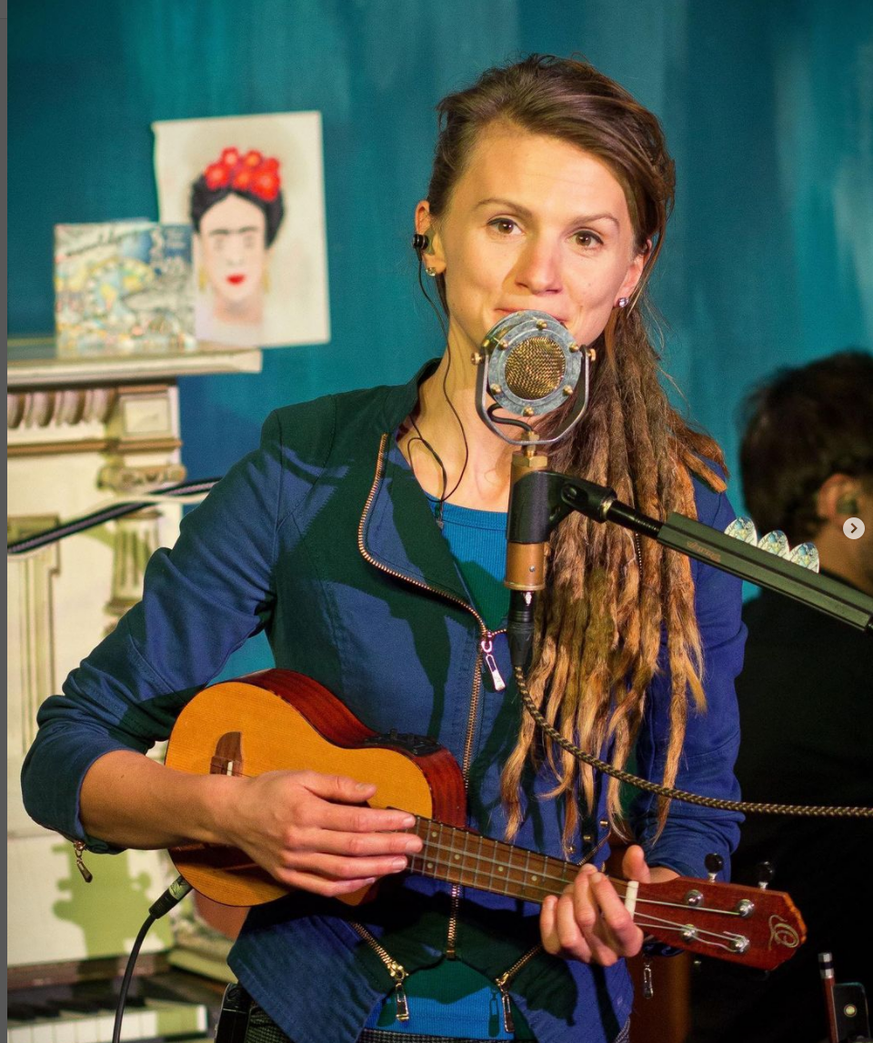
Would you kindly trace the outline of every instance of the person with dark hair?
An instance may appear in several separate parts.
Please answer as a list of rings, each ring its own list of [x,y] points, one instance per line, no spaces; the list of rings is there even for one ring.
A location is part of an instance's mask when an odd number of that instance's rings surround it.
[[[867,806],[873,805],[873,682],[873,650],[869,636],[789,599],[764,590],[742,612],[749,630],[744,669],[737,682],[743,738],[736,769],[745,800],[780,803]],[[860,351],[844,351],[777,374],[747,397],[741,451],[743,494],[759,532],[781,528],[793,544],[812,539],[819,552],[822,572],[873,595],[873,355]],[[762,981],[711,963],[694,977],[692,1043],[819,1043],[827,1038],[826,1010],[819,983],[818,952],[833,952],[837,981],[860,981],[873,996],[873,962],[870,951],[873,924],[870,903],[863,900],[873,845],[873,829],[863,820],[748,816],[734,860],[734,879],[754,883],[760,863],[769,862],[775,872],[773,886],[790,893],[808,925],[808,940],[797,955]]]
[[[255,149],[243,154],[235,148],[225,148],[218,160],[210,164],[194,182],[191,189],[190,214],[195,234],[196,261],[198,273],[198,302],[195,311],[195,330],[198,340],[246,346],[258,345],[263,314],[265,288],[269,285],[269,252],[285,215],[278,159],[266,157]]]
[[[622,864],[626,878],[645,882],[702,874],[710,851],[728,860],[740,831],[737,813],[642,797],[626,812],[616,783],[566,754],[523,713],[509,658],[503,568],[512,447],[480,421],[476,408],[477,352],[490,328],[515,312],[543,311],[595,354],[587,414],[551,455],[552,467],[614,487],[621,499],[658,518],[677,510],[723,530],[732,520],[720,448],[674,412],[658,382],[658,358],[647,331],[646,284],[662,246],[675,176],[657,118],[587,62],[536,55],[487,73],[439,104],[440,130],[428,196],[416,206],[413,246],[446,314],[446,350],[404,386],[373,388],[278,410],[265,425],[260,449],[239,463],[184,522],[175,548],[158,552],[148,567],[144,598],[40,711],[41,730],[25,767],[26,805],[35,818],[96,851],[205,842],[237,847],[292,893],[251,912],[230,956],[252,1016],[270,1039],[297,1043],[512,1039],[610,1043],[628,1039],[632,994],[625,958],[639,952],[645,938],[602,866],[610,827],[630,844]],[[737,580],[622,531],[573,514],[551,538],[547,587],[539,602],[529,687],[534,700],[564,737],[621,767],[632,756],[645,777],[720,798],[736,798],[737,715],[734,687],[744,640]],[[183,775],[142,756],[235,648],[260,628],[267,630],[277,666],[314,677],[374,732],[430,735],[455,755],[463,774],[469,828],[581,866],[571,885],[538,904],[404,872],[423,847],[407,812],[367,807],[375,787],[316,771],[275,771],[253,777]],[[335,899],[382,880],[376,900],[351,909]],[[544,439],[561,427],[563,410],[530,423]]]

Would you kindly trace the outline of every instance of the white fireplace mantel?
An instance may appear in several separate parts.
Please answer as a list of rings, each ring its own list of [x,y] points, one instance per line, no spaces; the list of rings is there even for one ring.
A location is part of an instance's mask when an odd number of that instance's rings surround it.
[[[54,341],[50,338],[10,338],[7,374],[7,388],[28,388],[84,385],[138,381],[174,379],[181,376],[229,373],[258,373],[262,367],[262,353],[260,349],[234,349],[217,347],[184,354],[105,357],[59,358],[54,354]]]
[[[7,837],[10,893],[18,895],[10,920],[8,964],[18,966],[114,955],[112,941],[94,942],[101,935],[88,920],[89,901],[76,904],[84,920],[63,911],[79,888],[71,844],[32,822],[23,810],[18,779],[23,758],[35,734],[37,709],[46,696],[59,692],[62,681],[140,596],[145,560],[158,545],[171,546],[177,537],[182,506],[165,502],[22,555],[7,555]],[[177,379],[185,375],[260,372],[262,359],[260,349],[234,350],[217,348],[180,355],[58,359],[51,339],[11,340],[7,373],[7,536],[9,542],[94,511],[116,495],[128,499],[186,477],[181,457]],[[164,889],[167,867],[158,852],[142,852],[130,857],[92,856],[93,885],[125,902],[145,888],[151,901]],[[156,934],[145,949],[164,948],[169,940]],[[112,914],[101,905],[100,919]]]

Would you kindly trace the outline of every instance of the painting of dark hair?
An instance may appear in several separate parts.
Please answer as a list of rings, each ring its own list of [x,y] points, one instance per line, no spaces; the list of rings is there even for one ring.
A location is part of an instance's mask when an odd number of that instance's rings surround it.
[[[265,245],[268,249],[275,239],[284,216],[283,198],[281,190],[273,201],[266,201],[255,194],[226,186],[214,189],[208,187],[205,176],[201,175],[192,185],[190,203],[190,219],[195,231],[199,233],[201,219],[209,209],[230,195],[235,194],[259,207],[265,215]]]

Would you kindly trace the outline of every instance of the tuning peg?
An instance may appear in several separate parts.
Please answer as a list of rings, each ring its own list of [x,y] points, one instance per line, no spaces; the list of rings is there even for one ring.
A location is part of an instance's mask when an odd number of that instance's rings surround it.
[[[708,853],[705,858],[704,863],[708,873],[708,878],[710,882],[716,881],[718,873],[720,873],[724,867],[724,858],[720,855],[716,853]]]
[[[767,889],[775,874],[775,870],[772,864],[768,860],[757,864],[755,870],[758,887],[763,890]]]

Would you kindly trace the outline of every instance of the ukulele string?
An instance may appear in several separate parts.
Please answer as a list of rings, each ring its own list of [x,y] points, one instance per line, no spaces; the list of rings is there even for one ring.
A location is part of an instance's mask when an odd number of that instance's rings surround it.
[[[744,951],[735,947],[749,942],[744,936],[728,932],[719,932],[693,927],[693,938],[683,937],[679,940],[681,946],[686,946],[691,942],[701,946],[709,946],[725,950],[732,953],[740,954]],[[634,917],[634,923],[641,928],[645,928],[665,934],[676,932],[682,935],[691,925],[684,923],[679,923],[655,917],[643,917]]]
[[[448,847],[442,843],[444,830],[449,830],[453,834],[460,834],[465,838],[461,854],[466,858],[472,857],[479,861],[486,859],[489,865],[503,866],[508,869],[517,869],[523,873],[530,872],[530,857],[543,858],[543,868],[539,875],[545,880],[556,880],[564,885],[569,883],[563,872],[556,877],[547,871],[549,866],[557,865],[563,870],[571,869],[576,870],[591,862],[607,843],[610,834],[605,834],[596,845],[577,862],[567,862],[550,856],[540,855],[456,826],[449,826],[436,820],[416,816],[416,824],[400,832],[413,833],[422,839],[425,846],[422,853],[414,857],[419,857],[432,846],[438,851],[448,851],[454,854],[458,853],[454,846],[454,839],[451,839]],[[509,853],[508,861],[484,854],[483,845],[490,845],[494,848],[504,847]],[[468,837],[479,844],[479,851],[471,854],[467,849]],[[437,842],[433,843],[426,833],[432,830],[438,828],[439,834]],[[516,856],[525,860],[525,866],[519,866],[513,863],[512,858]]]
[[[429,861],[441,868],[457,867],[457,858],[462,857],[468,862],[473,861],[479,864],[471,871],[478,874],[484,871],[490,874],[495,866],[510,871],[515,870],[525,876],[532,872],[530,865],[521,866],[513,863],[511,856],[508,860],[491,855],[482,849],[483,843],[498,846],[501,842],[475,834],[471,834],[456,827],[443,827],[463,833],[465,837],[472,837],[479,842],[479,851],[470,851],[467,847],[466,838],[461,852],[456,848],[453,842],[443,843],[441,834],[436,841],[421,835],[417,826],[403,832],[415,832],[426,842],[423,851],[412,857],[416,862]],[[549,872],[550,866],[558,865],[567,870],[575,870],[588,862],[605,843],[605,838],[579,863],[561,862],[548,856],[535,856],[544,859],[543,867],[533,875],[543,881],[543,886],[533,888],[546,894],[558,892],[547,890],[546,884],[555,883],[562,887],[572,882],[564,873],[557,875]],[[637,899],[637,904],[657,905],[665,908],[688,909],[725,916],[743,918],[743,914],[735,909],[728,910],[704,906],[689,906],[681,902],[650,898],[640,895]],[[442,824],[432,820],[419,818],[418,823],[427,831],[435,825],[442,828]],[[626,889],[628,881],[619,878],[607,877],[616,888]],[[431,850],[454,857],[442,861],[437,857],[429,858]],[[526,849],[510,848],[511,852],[526,856]],[[523,880],[510,880],[510,882],[526,887],[530,886]],[[481,868],[483,862],[486,869]]]
[[[531,873],[530,867],[523,867],[490,855],[481,850],[473,852],[467,850],[460,853],[453,845],[427,839],[425,850],[411,857],[411,862],[425,869],[430,867],[449,870],[460,868],[457,860],[462,857],[468,864],[473,860],[478,864],[470,870],[474,876],[486,875],[496,882],[494,868],[517,871],[524,877]],[[540,892],[545,896],[559,892],[547,886],[556,884],[561,888],[572,882],[563,874],[557,876],[548,871],[548,863],[532,875],[537,879],[531,881],[506,878],[507,887],[511,884],[529,891]],[[636,905],[651,905],[734,918],[747,918],[736,909],[723,909],[705,906],[689,906],[681,902],[650,898],[639,894]],[[626,889],[628,881],[608,877],[615,887]],[[569,869],[576,869],[578,865],[570,863],[559,863]],[[423,824],[432,824],[434,820],[419,820]],[[443,859],[440,855],[452,856]],[[481,838],[487,842],[491,838]],[[664,924],[673,922],[664,920]]]
[[[688,921],[671,920],[639,909],[642,904],[653,904],[682,910],[692,914],[707,913],[723,916],[740,917],[736,911],[686,906],[680,903],[658,901],[638,897],[634,923],[641,928],[648,928],[665,932],[683,932],[693,926],[695,941],[702,945],[712,945],[735,953],[733,943],[743,941],[742,937],[727,931],[717,931],[690,925]],[[470,871],[469,886],[507,893],[511,890],[527,900],[541,904],[545,898],[560,892],[543,884],[515,880],[504,878],[505,888],[495,887],[499,879],[494,876],[493,869],[478,867]],[[453,859],[428,858],[420,854],[410,858],[410,868],[435,878],[439,879],[438,870],[445,870],[449,882],[453,872],[457,874],[460,867]],[[483,856],[468,853],[466,857],[491,865],[507,865]],[[562,878],[551,877],[564,887],[567,882]],[[610,878],[613,884],[623,884],[627,882]],[[442,851],[452,853],[452,848],[442,847]],[[482,881],[480,877],[487,877],[487,881]]]

